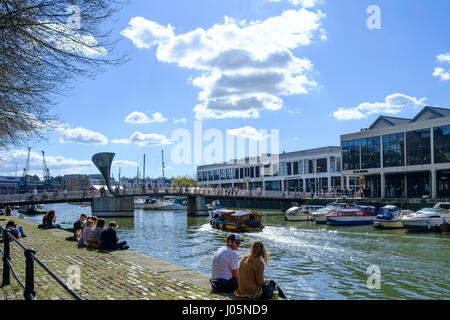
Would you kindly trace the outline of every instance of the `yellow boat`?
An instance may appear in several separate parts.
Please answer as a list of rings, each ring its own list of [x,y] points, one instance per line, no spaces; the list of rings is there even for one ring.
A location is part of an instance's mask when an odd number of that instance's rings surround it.
[[[219,209],[212,211],[212,217],[210,221],[211,226],[216,229],[227,231],[238,232],[255,232],[264,230],[264,226],[261,222],[262,218],[258,212],[252,211],[239,211]]]

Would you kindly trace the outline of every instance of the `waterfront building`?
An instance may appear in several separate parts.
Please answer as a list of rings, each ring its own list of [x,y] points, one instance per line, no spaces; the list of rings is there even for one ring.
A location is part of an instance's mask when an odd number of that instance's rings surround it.
[[[0,194],[15,194],[19,193],[19,187],[20,177],[4,176],[0,176]]]
[[[342,184],[347,188],[364,188],[370,197],[399,198],[450,197],[450,109],[426,106],[412,119],[381,116],[368,128],[356,133],[341,135],[342,157]]]
[[[316,193],[322,190],[325,192],[334,189],[340,190],[341,176],[341,148],[334,146],[326,147],[279,154],[278,157],[268,157],[277,160],[268,164],[262,157],[255,157],[229,161],[224,163],[205,165],[197,167],[197,185],[212,188],[230,188],[228,187],[250,190],[261,188],[266,191],[295,191]]]
[[[83,191],[85,187],[86,188],[89,188],[90,185],[89,180],[89,176],[87,175],[76,174],[72,174],[70,175],[64,175],[62,178],[62,188],[63,190],[72,191]]]

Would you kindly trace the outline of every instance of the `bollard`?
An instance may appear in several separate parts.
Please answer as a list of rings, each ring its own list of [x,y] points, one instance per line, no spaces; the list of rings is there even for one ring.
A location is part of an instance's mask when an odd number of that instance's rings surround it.
[[[3,276],[1,288],[5,286],[10,285],[10,267],[8,262],[10,259],[10,244],[9,231],[5,229],[3,232],[4,238],[4,244],[3,265]]]
[[[32,255],[36,253],[35,250],[31,249],[26,249],[24,253],[26,258],[26,272],[25,287],[24,296],[26,300],[34,300],[36,293],[34,289],[34,260],[32,256]]]

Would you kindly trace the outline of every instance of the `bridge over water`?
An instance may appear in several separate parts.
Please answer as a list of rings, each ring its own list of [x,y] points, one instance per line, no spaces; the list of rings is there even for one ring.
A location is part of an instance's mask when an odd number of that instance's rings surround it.
[[[65,193],[61,192],[52,192],[33,194],[13,194],[0,196],[0,206],[21,206],[43,204],[66,203],[75,203],[92,202],[94,199],[104,197],[118,198],[141,197],[182,197],[187,198],[189,214],[195,215],[195,211],[204,211],[206,208],[206,202],[211,202],[215,200],[224,201],[230,200],[241,201],[283,202],[287,205],[293,204],[301,204],[307,199],[311,198],[309,194],[297,192],[263,191],[262,192],[251,190],[223,190],[189,187],[191,188],[163,189],[137,189],[121,190],[120,195],[112,195],[106,189],[103,193],[97,190],[85,192],[81,191],[74,191]]]

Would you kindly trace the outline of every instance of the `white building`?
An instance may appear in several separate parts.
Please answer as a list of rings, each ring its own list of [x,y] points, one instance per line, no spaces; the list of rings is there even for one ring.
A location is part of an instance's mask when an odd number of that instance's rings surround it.
[[[293,191],[314,192],[330,190],[333,188],[340,189],[341,177],[341,151],[340,147],[329,146],[315,149],[279,154],[276,163],[265,164],[264,159],[260,158],[248,158],[232,161],[232,163],[225,163],[206,165],[197,167],[197,177],[198,185],[212,188],[221,187],[237,187],[240,189],[255,189],[261,187],[265,190],[270,191]]]
[[[365,188],[371,197],[396,198],[450,197],[450,110],[436,107],[426,107],[412,119],[381,116],[368,128],[356,133],[346,134],[341,136],[343,174],[342,183],[348,188]]]

